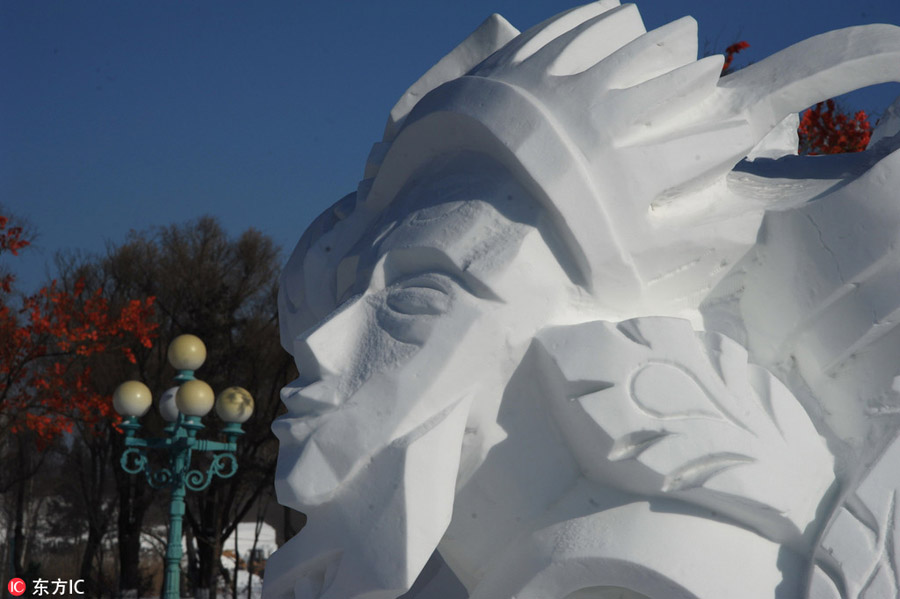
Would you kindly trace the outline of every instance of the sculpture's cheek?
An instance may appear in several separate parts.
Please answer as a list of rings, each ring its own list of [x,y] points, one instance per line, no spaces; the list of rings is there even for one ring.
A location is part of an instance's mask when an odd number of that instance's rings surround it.
[[[377,311],[376,319],[380,328],[396,341],[420,347],[425,344],[432,332],[434,323],[432,318],[421,316],[414,316],[399,314],[389,309],[382,309]]]

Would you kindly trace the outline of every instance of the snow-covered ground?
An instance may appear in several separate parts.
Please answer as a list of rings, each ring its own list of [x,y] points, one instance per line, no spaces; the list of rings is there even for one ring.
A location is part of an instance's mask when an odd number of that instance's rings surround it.
[[[244,567],[248,563],[255,538],[257,554],[254,562],[260,566],[260,560],[266,560],[277,549],[275,531],[271,525],[262,522],[257,539],[256,537],[256,522],[240,522],[235,532],[226,539],[223,545],[222,566],[234,576],[235,570],[235,541],[237,541],[237,552]],[[238,569],[237,574],[237,596],[241,599],[261,599],[262,578],[252,575],[244,569]],[[142,533],[142,551],[148,553],[156,553],[158,559],[162,559],[165,549],[167,530],[165,526],[156,526]],[[228,599],[232,593],[231,583],[220,578],[217,596]],[[187,567],[187,550],[185,537],[182,537],[183,566]]]
[[[256,528],[256,522],[243,522],[238,524],[236,531],[229,536],[223,544],[223,552],[227,551],[233,553],[235,549],[235,537],[237,541],[238,553],[242,560],[247,561],[251,550],[253,548]],[[167,527],[161,525],[149,528],[142,533],[141,540],[142,551],[157,551],[164,554],[167,537]],[[275,528],[266,523],[262,522],[256,546],[257,552],[257,559],[266,559],[277,549]],[[228,568],[233,568],[235,560],[223,556],[222,565]],[[182,552],[186,557],[187,553],[186,538],[182,535]]]
[[[233,573],[235,572],[235,561],[232,556],[237,542],[238,555],[245,565],[249,563],[250,554],[255,542],[256,554],[254,560],[257,566],[261,565],[261,560],[267,560],[273,552],[277,549],[275,529],[269,524],[261,523],[257,534],[257,524],[253,522],[242,522],[223,544],[223,555],[221,559],[223,566]],[[237,570],[237,594],[239,598],[248,599],[261,599],[262,579],[254,574],[250,574],[246,569]],[[228,597],[230,589],[220,589],[222,597]]]
[[[223,550],[234,550],[236,537],[239,555],[244,561],[248,559],[250,551],[253,547],[256,534],[256,522],[243,522],[238,524],[234,533],[228,537],[223,545]],[[272,526],[266,523],[261,523],[260,531],[256,545],[257,552],[257,559],[267,559],[277,549],[276,540],[276,531]]]

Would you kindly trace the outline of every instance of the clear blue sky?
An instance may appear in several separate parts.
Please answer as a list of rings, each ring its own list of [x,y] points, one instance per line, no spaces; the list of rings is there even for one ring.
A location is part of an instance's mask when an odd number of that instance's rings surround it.
[[[2,258],[19,275],[18,288],[32,292],[43,281],[56,250],[102,251],[107,242],[121,243],[127,232],[215,213],[232,235],[252,226],[271,235],[287,255],[312,217],[355,187],[372,143],[380,139],[389,109],[412,82],[494,11],[522,30],[579,2],[543,0],[387,0],[310,2],[306,0],[0,0],[0,207],[27,222],[36,237],[34,247],[19,259]],[[716,51],[741,38],[752,43],[736,64],[759,59],[811,35],[846,26],[874,22],[900,23],[900,0],[747,0],[741,3],[706,0],[636,0],[648,29],[688,14],[700,21],[700,45]],[[900,91],[894,84],[853,98],[854,108],[882,110]]]

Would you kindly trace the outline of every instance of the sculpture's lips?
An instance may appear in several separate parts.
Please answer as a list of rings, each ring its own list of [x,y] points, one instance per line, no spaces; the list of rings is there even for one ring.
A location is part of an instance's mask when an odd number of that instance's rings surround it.
[[[281,390],[281,397],[282,401],[289,411],[274,421],[271,428],[283,447],[292,446],[304,446],[310,437],[320,427],[320,419],[328,413],[336,410],[339,404],[338,395],[335,389],[322,381],[318,381],[305,387],[288,385]]]
[[[295,417],[288,414],[279,417],[274,420],[271,426],[272,431],[278,439],[282,449],[289,447],[303,447],[309,438],[315,431],[318,427],[317,417]]]
[[[290,387],[285,387],[281,394],[282,401],[287,408],[289,416],[300,417],[311,417],[318,416],[336,409],[341,403],[337,390],[321,381],[312,384],[302,388]]]

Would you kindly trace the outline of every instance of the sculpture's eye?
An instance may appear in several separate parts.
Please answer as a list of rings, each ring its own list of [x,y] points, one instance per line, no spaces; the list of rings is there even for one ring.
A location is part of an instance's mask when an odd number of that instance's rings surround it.
[[[416,316],[432,316],[444,313],[449,309],[450,297],[445,291],[437,289],[433,286],[424,286],[417,283],[412,283],[393,289],[387,294],[386,305],[392,310],[401,314]]]
[[[387,289],[382,307],[376,311],[377,320],[382,329],[400,342],[422,345],[429,336],[435,321],[433,317],[448,313],[451,307],[452,297],[449,291],[451,283],[429,276],[412,278],[398,282]]]

